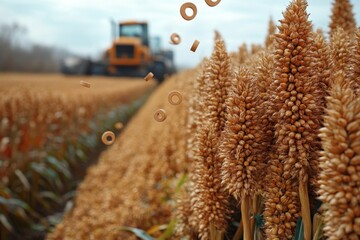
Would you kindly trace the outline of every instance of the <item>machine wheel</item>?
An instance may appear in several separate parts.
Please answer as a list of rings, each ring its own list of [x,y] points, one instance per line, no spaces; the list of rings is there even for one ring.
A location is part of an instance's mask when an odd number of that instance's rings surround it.
[[[162,62],[155,62],[153,68],[153,70],[152,70],[155,77],[159,82],[162,82],[164,80],[166,71],[165,66],[166,65]]]

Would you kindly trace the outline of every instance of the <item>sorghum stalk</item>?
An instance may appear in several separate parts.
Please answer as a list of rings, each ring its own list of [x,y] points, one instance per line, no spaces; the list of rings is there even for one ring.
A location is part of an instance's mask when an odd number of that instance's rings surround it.
[[[275,127],[275,134],[274,159],[270,160],[271,172],[268,178],[269,184],[274,189],[267,189],[265,205],[265,223],[268,238],[291,239],[296,225],[301,199],[301,213],[303,218],[305,239],[311,239],[311,222],[308,195],[305,196],[311,172],[311,161],[316,161],[312,152],[318,150],[317,132],[321,125],[321,114],[324,108],[319,104],[323,98],[320,90],[321,82],[319,75],[312,69],[317,67],[316,62],[319,60],[314,53],[314,42],[311,36],[312,26],[306,11],[307,5],[307,0],[294,0],[284,13],[284,19],[280,21],[279,33],[275,35],[275,68],[273,82],[270,87],[272,108]],[[300,200],[297,193],[301,195]]]
[[[210,63],[208,59],[204,59],[198,68],[200,69],[198,75],[193,82],[192,87],[191,93],[189,97],[189,109],[187,125],[187,149],[186,151],[187,161],[189,165],[189,181],[187,185],[190,206],[190,210],[188,211],[191,215],[186,217],[191,218],[191,221],[182,220],[182,217],[187,216],[182,213],[186,199],[181,199],[177,205],[179,207],[177,215],[179,216],[179,221],[176,228],[179,228],[178,234],[183,232],[187,234],[191,231],[198,233],[199,229],[199,222],[197,216],[195,216],[193,207],[197,197],[194,188],[194,172],[196,159],[195,158],[196,141],[197,139],[195,133],[199,130],[199,126],[201,125],[203,120],[202,111],[202,105],[203,99],[206,74],[207,69]],[[185,226],[187,221],[191,226]]]
[[[259,98],[259,91],[256,86],[255,79],[247,68],[240,68],[236,81],[231,89],[230,94],[226,102],[227,109],[226,123],[223,135],[223,141],[220,147],[220,156],[223,160],[223,164],[221,169],[222,179],[222,184],[228,191],[232,195],[241,203],[242,213],[242,219],[245,239],[247,239],[252,235],[250,219],[250,210],[251,206],[250,202],[260,190],[261,182],[261,175],[264,171],[265,165],[265,157],[268,145],[265,143],[270,142],[267,134],[267,121],[263,122],[263,115],[262,108],[263,98]]]
[[[192,203],[194,212],[199,218],[199,227],[201,239],[211,239],[225,232],[227,224],[229,211],[228,206],[228,196],[221,185],[221,180],[220,171],[222,163],[217,151],[221,137],[221,133],[225,125],[225,117],[226,111],[225,100],[228,96],[228,89],[231,84],[230,69],[230,60],[226,51],[224,41],[217,36],[215,43],[215,48],[206,71],[204,86],[204,95],[201,102],[202,106],[200,111],[203,116],[201,124],[196,133],[194,153],[195,162],[194,167],[194,198]]]

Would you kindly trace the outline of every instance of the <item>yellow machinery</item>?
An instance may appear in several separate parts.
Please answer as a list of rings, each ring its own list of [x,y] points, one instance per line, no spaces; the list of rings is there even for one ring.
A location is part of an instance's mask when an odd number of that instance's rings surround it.
[[[150,71],[154,73],[156,79],[162,81],[166,75],[172,74],[175,70],[173,59],[173,52],[162,50],[160,37],[150,38],[148,28],[147,22],[127,21],[119,23],[116,29],[113,25],[113,31],[114,35],[112,44],[110,48],[106,50],[102,62],[96,62],[89,60],[79,60],[74,62],[79,65],[75,68],[63,63],[62,70],[65,74],[83,74],[110,75],[133,76],[144,76]]]
[[[161,49],[160,38],[154,38],[150,39],[148,31],[148,25],[146,22],[128,21],[119,24],[118,37],[114,39],[111,47],[106,51],[105,58],[107,62],[107,72],[112,75],[126,75],[145,76],[147,72],[152,71],[157,79],[161,81],[163,80],[166,74],[171,74],[174,72],[173,55],[173,51],[165,51]]]

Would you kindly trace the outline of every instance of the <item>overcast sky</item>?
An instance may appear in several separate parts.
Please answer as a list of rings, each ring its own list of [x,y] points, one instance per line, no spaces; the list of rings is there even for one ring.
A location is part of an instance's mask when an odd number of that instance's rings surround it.
[[[190,66],[196,64],[201,58],[210,54],[212,49],[214,30],[219,30],[225,39],[228,50],[236,50],[242,42],[251,43],[262,43],[266,35],[270,15],[276,21],[282,18],[282,13],[291,0],[222,0],[220,4],[212,8],[207,6],[204,0],[60,0],[0,0],[0,23],[10,23],[16,21],[28,29],[27,38],[33,42],[62,47],[83,55],[94,56],[109,46],[111,38],[111,31],[109,19],[113,18],[117,21],[128,20],[147,20],[150,24],[150,34],[162,36],[164,47],[174,49],[176,57],[176,62],[180,65]],[[328,26],[332,0],[309,0],[308,12],[316,28],[321,27],[328,32]],[[189,22],[182,19],[179,12],[180,6],[187,1],[191,1],[197,5],[198,11],[197,17]],[[173,46],[169,44],[169,36],[174,32],[180,34],[183,40],[181,45]],[[360,0],[351,0],[358,25],[360,22]],[[201,42],[197,52],[193,53],[189,51],[192,43],[196,38]]]

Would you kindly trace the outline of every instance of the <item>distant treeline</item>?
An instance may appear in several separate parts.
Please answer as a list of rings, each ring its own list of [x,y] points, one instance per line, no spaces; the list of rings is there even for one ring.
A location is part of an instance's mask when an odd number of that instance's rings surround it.
[[[16,23],[11,24],[0,24],[0,72],[58,72],[60,67],[60,60],[66,56],[72,55],[70,53],[64,50],[30,43],[26,38],[27,29]]]

